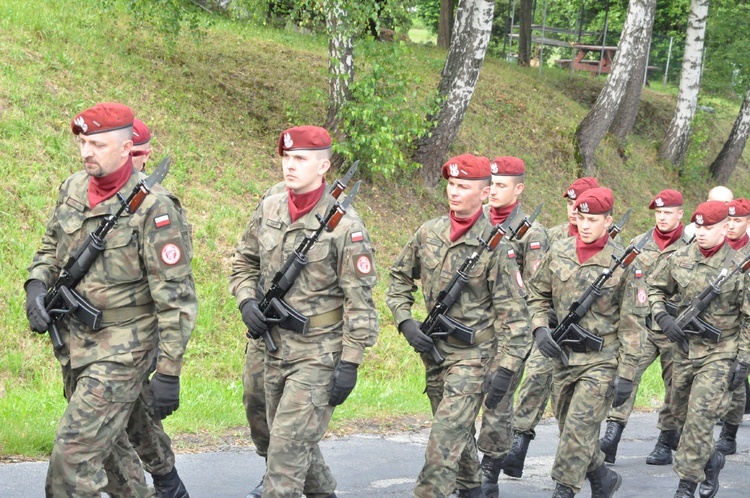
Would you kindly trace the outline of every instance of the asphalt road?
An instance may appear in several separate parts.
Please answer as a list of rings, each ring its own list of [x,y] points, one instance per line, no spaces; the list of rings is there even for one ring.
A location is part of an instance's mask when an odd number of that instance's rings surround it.
[[[408,497],[423,463],[427,431],[387,436],[358,435],[342,438],[328,439],[322,442],[322,451],[338,482],[337,496],[346,497]],[[209,497],[242,498],[263,477],[264,461],[248,448],[239,451],[177,455],[177,467],[193,498]],[[655,413],[638,413],[633,415],[620,444],[617,461],[613,468],[623,475],[623,485],[615,495],[619,498],[634,497],[672,498],[679,479],[669,466],[650,466],[645,464],[645,456],[652,450],[658,436]],[[542,422],[530,447],[523,479],[501,477],[501,498],[551,497],[554,484],[549,475],[557,444],[557,425],[553,419]],[[739,453],[727,458],[727,463],[720,476],[721,489],[717,496],[723,498],[746,498],[750,496],[750,422],[740,427],[738,438]],[[0,464],[0,498],[22,498],[42,496],[47,463]],[[590,497],[590,491],[586,483],[579,497]]]

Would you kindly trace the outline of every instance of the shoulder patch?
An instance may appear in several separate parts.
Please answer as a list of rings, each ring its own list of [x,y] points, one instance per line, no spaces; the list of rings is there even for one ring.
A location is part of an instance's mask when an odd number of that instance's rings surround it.
[[[532,250],[539,250],[541,247],[541,242],[537,241],[534,241],[529,244],[529,248]]]
[[[373,272],[373,267],[371,255],[368,253],[362,253],[364,254],[355,255],[355,265],[356,273],[359,278],[370,276]]]
[[[638,302],[640,305],[644,305],[647,301],[648,299],[648,295],[645,289],[641,288],[640,287],[637,291],[637,298]]]
[[[519,288],[524,288],[524,284],[522,276],[520,271],[518,269],[515,274],[516,283],[518,284]]]
[[[642,278],[643,274],[642,270],[640,269],[635,269],[635,270],[634,274],[635,278]]]
[[[177,244],[169,242],[165,244],[160,251],[160,255],[162,262],[169,266],[173,266],[180,262],[182,258],[182,252],[180,248]]]
[[[507,255],[509,259],[514,259],[516,254],[514,249],[510,249],[507,251]]]
[[[155,227],[157,228],[161,228],[170,226],[171,222],[170,219],[169,214],[163,214],[165,215],[158,216],[154,219]]]
[[[356,231],[351,233],[351,242],[359,242],[363,240],[363,232],[361,231]]]
[[[540,265],[542,261],[541,259],[536,261],[535,261],[532,266],[532,273],[535,273]]]

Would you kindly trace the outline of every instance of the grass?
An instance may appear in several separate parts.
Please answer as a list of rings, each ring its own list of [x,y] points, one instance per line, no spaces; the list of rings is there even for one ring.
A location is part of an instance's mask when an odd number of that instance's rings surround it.
[[[23,309],[26,269],[40,241],[61,181],[81,167],[68,125],[75,112],[103,100],[126,101],[151,128],[156,159],[170,153],[176,159],[165,185],[182,199],[194,228],[194,270],[200,302],[198,321],[186,354],[180,410],[166,420],[167,431],[174,434],[213,434],[245,425],[240,395],[245,336],[234,299],[228,294],[227,283],[232,252],[262,192],[280,179],[274,148],[279,131],[302,120],[319,123],[324,119],[326,93],[327,41],[319,36],[259,27],[216,18],[200,39],[180,38],[171,51],[160,38],[135,29],[121,2],[114,3],[119,15],[102,18],[95,2],[0,0],[0,176],[4,182],[0,205],[0,379],[0,454],[45,455],[50,451],[57,421],[64,409],[59,371],[47,337],[30,334]],[[542,73],[488,58],[475,94],[452,150],[493,156],[512,154],[524,158],[529,169],[525,203],[530,206],[546,201],[541,221],[549,227],[565,219],[561,190],[577,176],[570,139],[602,85],[602,80],[551,69]],[[389,181],[376,178],[362,185],[356,207],[369,228],[376,248],[380,281],[375,290],[382,328],[377,345],[368,352],[353,397],[335,411],[333,427],[343,427],[357,419],[372,418],[385,424],[396,416],[429,414],[421,362],[396,331],[384,301],[388,268],[415,227],[445,210],[442,192],[433,194],[408,175]],[[644,207],[655,192],[669,185],[684,189],[689,207],[700,201],[711,184],[700,170],[719,150],[740,104],[706,99],[717,111],[702,117],[686,177],[657,163],[656,151],[671,114],[674,95],[646,90],[636,133],[623,145],[607,138],[597,154],[600,182],[614,189],[618,211],[636,207],[623,235],[626,239],[653,224]],[[423,76],[416,99],[428,99],[437,84],[446,53],[429,46],[413,46],[413,70]],[[653,367],[644,378],[637,405],[650,409],[662,397],[658,367]],[[747,152],[732,180],[737,192],[748,195]]]

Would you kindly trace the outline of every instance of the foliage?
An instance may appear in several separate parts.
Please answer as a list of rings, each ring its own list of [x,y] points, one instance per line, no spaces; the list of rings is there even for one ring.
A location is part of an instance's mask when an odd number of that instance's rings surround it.
[[[733,0],[724,0],[712,3],[707,26],[706,68],[704,73],[703,86],[706,90],[717,93],[722,92],[727,93],[732,92],[743,95],[750,83],[750,34],[741,26],[750,26],[750,2],[737,2]]]
[[[432,34],[437,34],[439,25],[440,11],[440,0],[416,0],[417,13],[424,24]]]

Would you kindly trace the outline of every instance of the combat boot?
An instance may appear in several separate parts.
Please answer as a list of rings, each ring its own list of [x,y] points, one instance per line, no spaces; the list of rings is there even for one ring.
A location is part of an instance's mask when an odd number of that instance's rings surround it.
[[[576,495],[571,488],[567,486],[560,483],[557,483],[553,494],[551,498],[572,498]]]
[[[736,453],[737,444],[736,443],[736,438],[739,425],[731,424],[725,421],[722,430],[720,434],[719,439],[716,443],[715,447],[717,451],[725,455],[731,455]]]
[[[714,452],[704,468],[705,476],[705,480],[699,485],[699,494],[700,498],[713,498],[717,494],[719,487],[719,483],[718,476],[725,463],[725,455],[717,451]]]
[[[522,477],[524,464],[530,441],[535,438],[532,434],[526,433],[515,433],[511,450],[502,463],[503,473],[509,476],[518,478]]]
[[[744,410],[744,414],[750,414],[750,383],[747,378],[746,380],[745,378],[744,386],[746,393],[746,401]]]
[[[661,430],[657,442],[653,451],[646,457],[646,463],[650,465],[667,465],[671,464],[673,460],[672,453],[672,449],[676,448],[675,439],[679,442],[679,437],[676,430]]]
[[[248,494],[247,493],[246,498],[261,498],[263,491],[264,487],[263,486],[265,475],[266,474],[264,474],[257,486]]]
[[[611,498],[621,485],[622,481],[622,477],[616,472],[607,468],[605,464],[603,464],[596,469],[586,474],[586,477],[589,479],[592,491],[591,498]]]
[[[485,498],[485,494],[483,491],[482,487],[478,487],[470,489],[458,490],[458,498]]]
[[[604,437],[600,441],[600,447],[605,455],[605,462],[610,463],[615,463],[617,449],[624,429],[624,425],[615,421],[608,421]]]
[[[152,475],[156,496],[158,498],[189,498],[189,495],[184,485],[177,472],[176,467],[174,467],[170,472],[163,476]]]
[[[484,455],[481,462],[482,476],[482,483],[481,488],[486,498],[498,498],[499,494],[499,489],[498,482],[499,474],[502,469],[503,459],[489,457],[488,455]]]
[[[675,494],[673,498],[694,498],[694,495],[697,485],[698,484],[687,480],[681,479]]]

